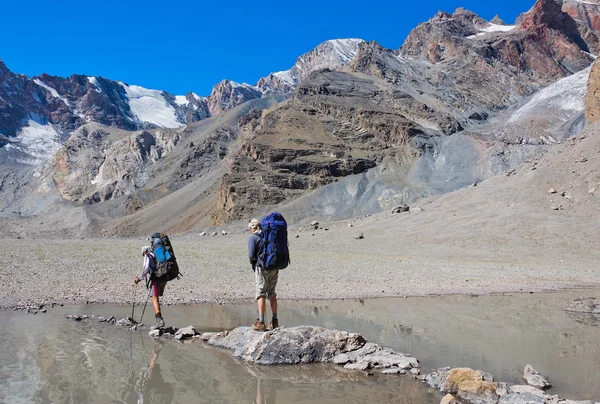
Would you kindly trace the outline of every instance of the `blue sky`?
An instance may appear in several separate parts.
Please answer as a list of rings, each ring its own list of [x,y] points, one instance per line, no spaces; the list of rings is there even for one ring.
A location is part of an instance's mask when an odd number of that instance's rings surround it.
[[[361,1],[349,0],[342,1],[312,0],[289,2],[212,1],[172,1],[168,2],[128,0],[95,2],[63,0],[5,1],[0,29],[0,57],[12,71],[32,76],[45,72],[53,75],[68,76],[74,73],[99,76],[178,94],[193,91],[201,95],[208,95],[213,85],[225,78],[252,84],[269,73],[290,68],[298,56],[312,49],[325,40],[339,38],[359,38],[376,41],[388,48],[396,49],[401,46],[410,30],[433,16],[439,10],[452,12],[458,7],[463,7],[488,20],[498,14],[508,23],[512,23],[519,14],[529,10],[536,1],[486,0]]]

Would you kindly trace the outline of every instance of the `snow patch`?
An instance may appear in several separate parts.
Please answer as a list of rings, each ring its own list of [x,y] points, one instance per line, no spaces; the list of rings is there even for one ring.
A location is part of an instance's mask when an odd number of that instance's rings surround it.
[[[583,4],[591,5],[600,6],[600,4],[599,3],[586,1],[580,0],[574,0],[575,2]]]
[[[65,103],[65,105],[69,106],[69,104],[67,100],[61,96],[60,95],[56,90],[45,83],[38,79],[33,79],[34,83],[50,92],[51,95],[55,98],[57,98],[61,100]]]
[[[492,32],[507,32],[512,30],[516,28],[516,26],[514,25],[502,25],[490,23],[488,27],[478,29],[481,31],[477,34],[466,37],[469,39],[472,39],[476,37],[482,36]]]
[[[87,77],[88,82],[94,86],[95,88],[96,86],[96,91],[100,92],[101,94],[102,90],[102,89],[96,77]]]
[[[186,106],[189,104],[189,100],[187,100],[186,96],[175,96],[175,103],[181,106]]]
[[[295,82],[291,74],[290,75],[290,70],[286,70],[288,71],[282,71],[274,73],[273,74],[274,76],[283,81],[291,86],[295,86]]]
[[[32,115],[28,120],[26,126],[22,127],[15,138],[5,146],[7,150],[14,149],[32,157],[32,161],[21,161],[21,162],[34,165],[49,159],[61,148],[60,138],[60,134],[51,123],[49,123],[43,118],[36,114],[30,114]]]
[[[545,108],[570,113],[575,113],[584,111],[584,99],[587,92],[587,84],[591,68],[588,68],[558,81],[541,90],[511,116],[508,122],[515,122],[532,114],[539,108]]]
[[[118,82],[124,89],[128,99],[131,112],[136,116],[139,121],[151,123],[160,127],[173,128],[184,126],[177,120],[176,113],[172,105],[168,103],[162,94],[162,91],[155,90],[151,90],[135,85],[130,86],[122,82]]]
[[[349,63],[355,56],[357,51],[358,45],[364,41],[362,39],[355,38],[351,38],[347,39],[338,39],[326,41],[332,45],[336,53],[340,58],[343,64]]]

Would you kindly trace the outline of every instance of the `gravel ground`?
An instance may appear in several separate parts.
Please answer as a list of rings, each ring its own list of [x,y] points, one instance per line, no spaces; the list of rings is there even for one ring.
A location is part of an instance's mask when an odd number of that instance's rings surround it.
[[[394,218],[373,217],[354,222],[352,229],[345,223],[338,223],[325,230],[292,229],[290,243],[292,264],[280,273],[278,292],[281,299],[330,299],[452,294],[479,294],[503,292],[529,292],[600,285],[600,275],[593,261],[555,251],[544,259],[534,256],[509,256],[500,261],[498,255],[487,253],[482,259],[477,248],[459,253],[453,248],[420,242],[411,248],[399,237],[398,246],[393,248],[380,242],[383,235],[376,234],[379,223],[401,220]],[[4,268],[0,273],[0,307],[12,307],[30,304],[130,303],[136,294],[138,300],[142,294],[142,286],[134,287],[133,278],[141,273],[142,263],[141,248],[145,240],[127,239],[79,240],[2,240],[2,244],[11,246],[4,258]],[[184,277],[168,284],[163,302],[169,304],[181,304],[203,302],[239,302],[253,299],[253,274],[246,255],[247,233],[223,236],[199,236],[171,237]],[[364,241],[353,238],[359,231],[365,234]],[[569,256],[568,265],[562,258]]]

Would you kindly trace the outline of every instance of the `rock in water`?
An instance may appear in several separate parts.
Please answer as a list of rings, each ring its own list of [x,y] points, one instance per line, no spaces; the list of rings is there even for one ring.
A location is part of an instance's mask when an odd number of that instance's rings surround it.
[[[529,385],[541,389],[546,389],[551,387],[550,383],[542,376],[540,374],[531,364],[527,364],[524,369],[524,373],[523,378]]]
[[[195,336],[197,334],[193,326],[190,325],[190,326],[177,330],[174,335],[174,338],[180,340],[191,338]]]

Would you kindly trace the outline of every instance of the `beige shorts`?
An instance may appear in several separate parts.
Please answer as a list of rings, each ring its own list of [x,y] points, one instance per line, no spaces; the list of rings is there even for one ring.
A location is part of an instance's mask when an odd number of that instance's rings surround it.
[[[255,276],[256,298],[257,300],[261,297],[269,298],[276,297],[275,289],[277,284],[278,276],[278,270],[272,270],[268,271],[257,267],[255,271]]]

